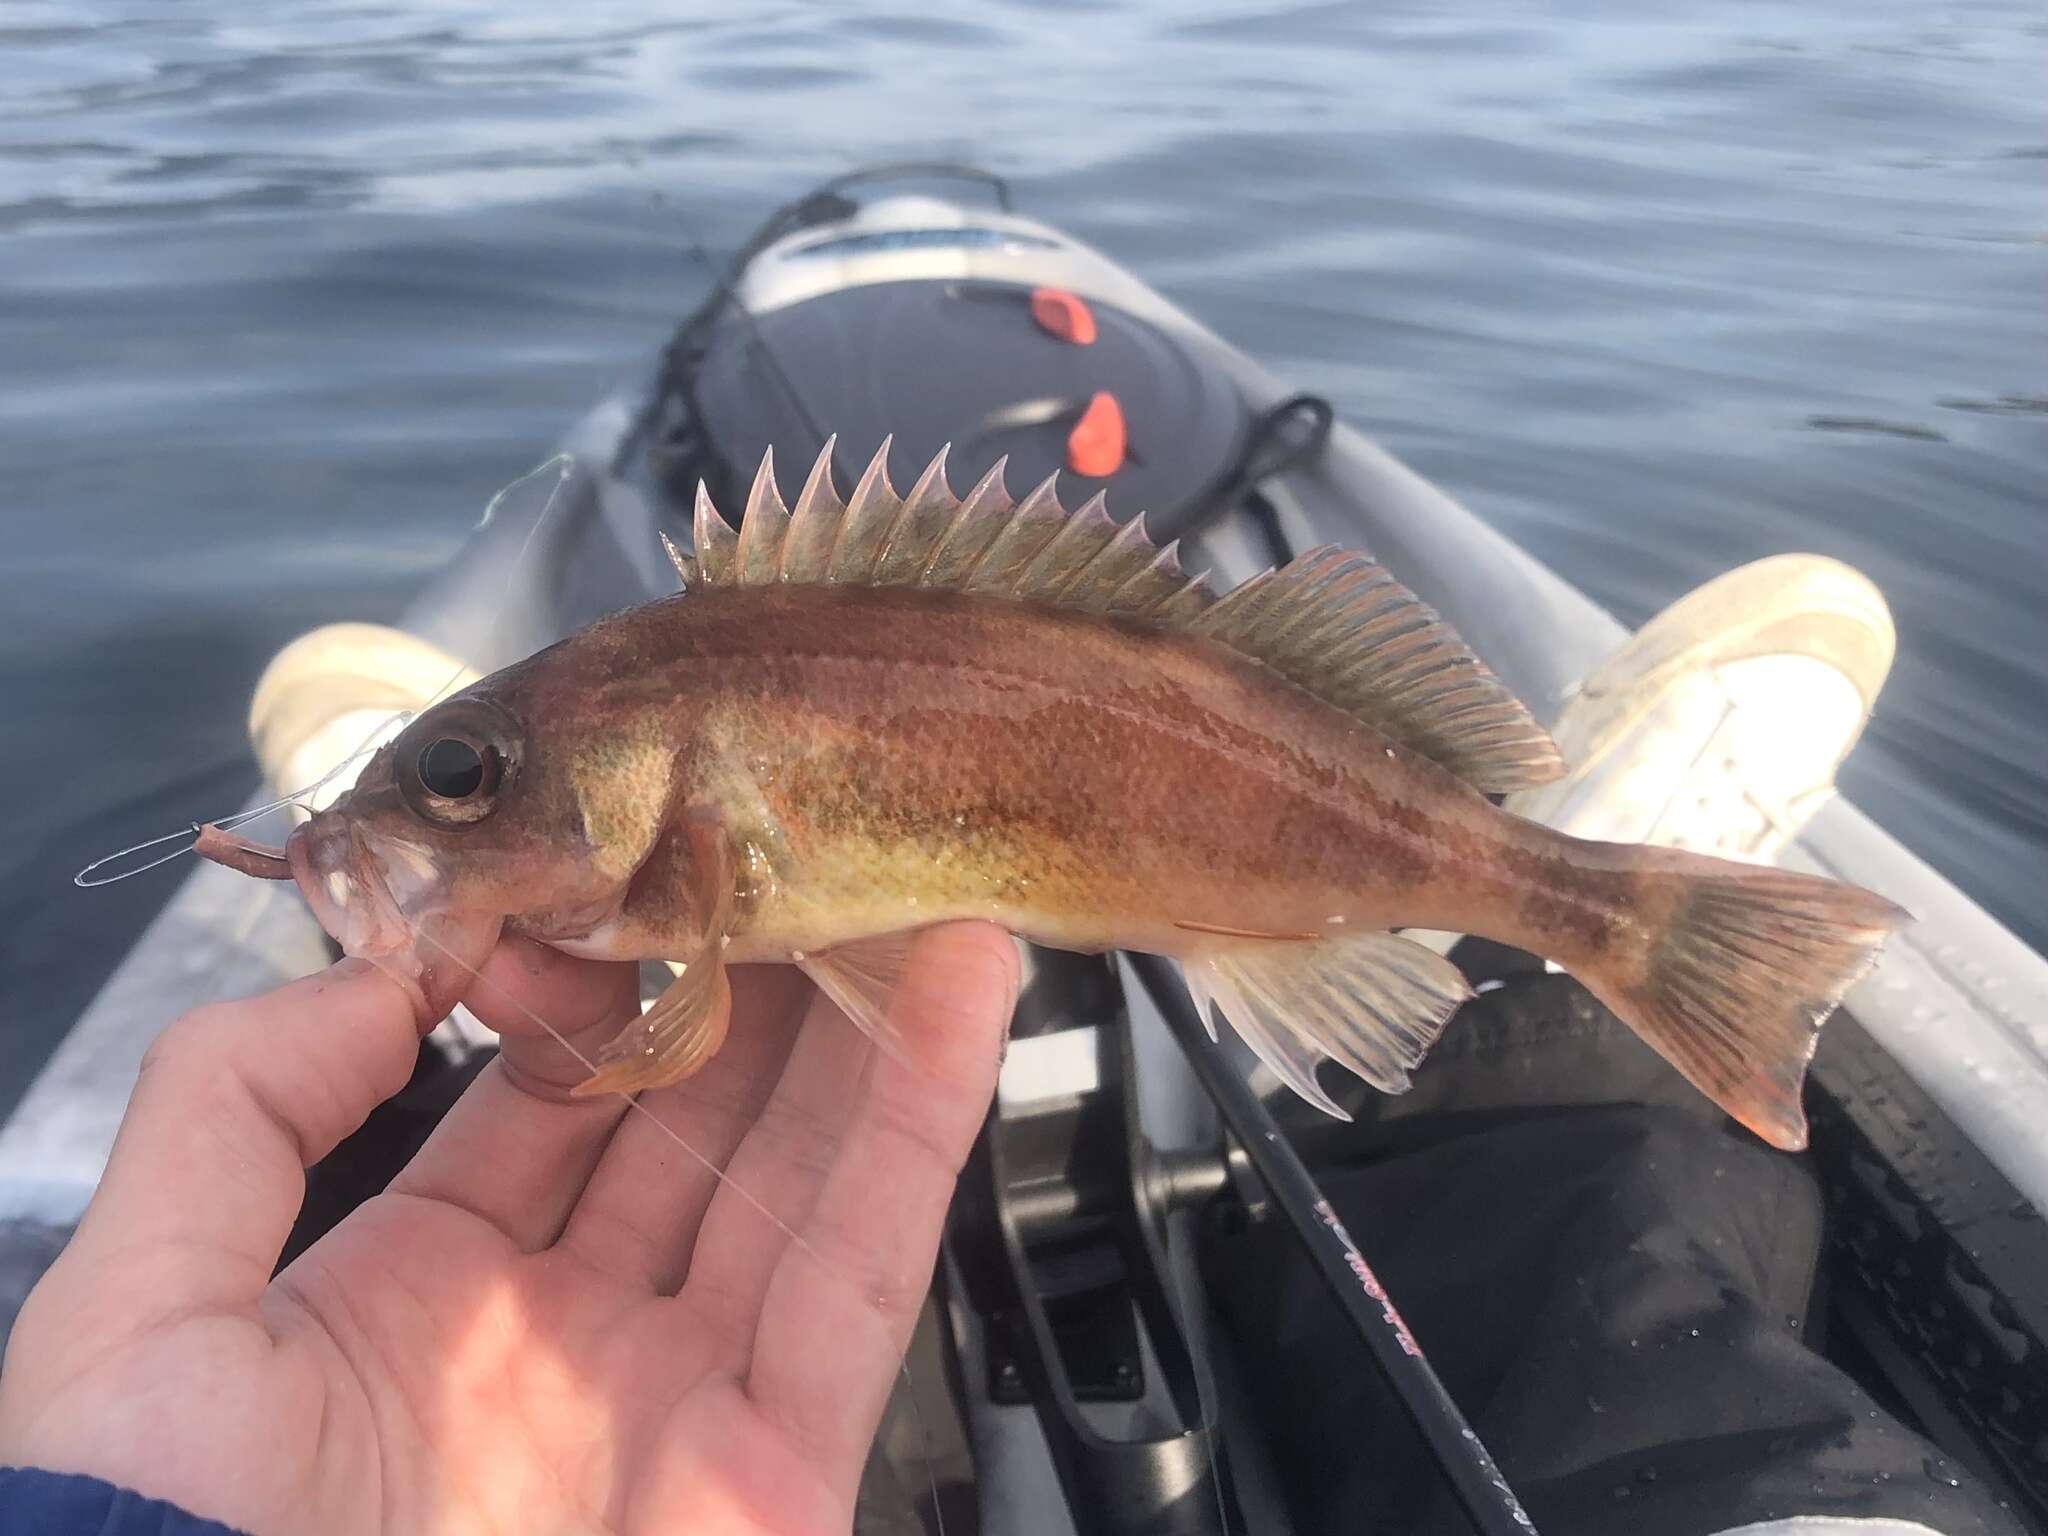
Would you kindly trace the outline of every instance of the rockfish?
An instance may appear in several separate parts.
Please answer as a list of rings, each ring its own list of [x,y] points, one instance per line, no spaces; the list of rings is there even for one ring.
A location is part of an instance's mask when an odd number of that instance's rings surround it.
[[[728,963],[790,960],[890,1049],[887,1001],[910,931],[944,919],[986,918],[1044,946],[1153,952],[1177,959],[1206,1019],[1212,1002],[1283,1081],[1331,1114],[1316,1068],[1331,1059],[1384,1091],[1398,1091],[1470,989],[1457,968],[1399,927],[1479,934],[1558,961],[1721,1108],[1779,1148],[1805,1144],[1800,1085],[1822,1023],[1905,914],[1864,889],[1677,851],[1579,840],[1505,813],[1486,797],[1553,779],[1564,767],[1546,732],[1436,615],[1363,554],[1322,547],[1219,596],[1097,499],[1068,515],[1048,483],[1016,503],[996,466],[964,499],[947,489],[943,452],[904,496],[888,484],[885,445],[844,502],[831,485],[829,444],[791,509],[764,462],[736,533],[698,490],[694,558],[671,549],[686,590],[613,615],[429,708],[368,762],[355,787],[288,837],[288,871],[340,945],[405,977],[426,1015],[451,1007],[501,934],[522,934],[580,956],[681,962],[675,983],[605,1051],[585,1091],[638,1091],[688,1076],[722,1043]],[[284,869],[215,837],[212,854],[256,873]]]

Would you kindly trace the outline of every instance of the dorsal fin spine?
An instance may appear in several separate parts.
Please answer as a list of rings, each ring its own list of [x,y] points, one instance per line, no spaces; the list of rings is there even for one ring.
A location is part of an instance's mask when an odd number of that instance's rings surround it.
[[[1023,569],[1013,585],[1017,593],[1053,603],[1071,586],[1075,577],[1109,546],[1101,530],[1110,524],[1099,493],[1058,524],[1053,535]]]
[[[751,488],[738,536],[735,560],[737,579],[743,582],[778,579],[791,516],[779,493],[772,468],[772,457],[765,456]]]
[[[949,523],[952,508],[958,504],[946,480],[947,449],[943,446],[903,499],[902,509],[876,562],[876,580],[891,584],[918,584],[939,530]]]
[[[974,565],[1001,531],[999,512],[1010,510],[1010,502],[1003,479],[1008,457],[999,458],[962,501],[920,578],[921,585],[948,587],[958,585],[962,574]]]
[[[795,505],[795,513],[826,514],[835,516],[844,510],[832,481],[832,467],[836,452],[836,434],[830,434],[826,439],[808,474]]]
[[[912,496],[898,496],[889,481],[886,466],[889,451],[893,441],[893,436],[885,438],[876,458],[881,466],[880,479],[888,498],[889,514],[886,522],[878,527],[873,538],[867,574],[870,581],[880,581],[890,562],[891,555],[909,523],[916,503]],[[925,475],[921,475],[912,488],[913,493],[922,491],[925,485]]]
[[[1059,536],[1065,526],[1058,506],[1055,474],[1047,477],[1012,510],[1010,516],[958,585],[966,592],[1014,593],[1035,558]]]
[[[1179,541],[1175,540],[1158,550],[1148,562],[1121,583],[1110,595],[1108,610],[1123,613],[1132,618],[1150,619],[1169,601],[1185,589],[1185,577],[1178,558]]]
[[[1085,591],[1091,577],[1123,556],[1130,547],[1127,527],[1117,529],[1108,539],[1100,541],[1092,552],[1062,577],[1058,584],[1044,594],[1048,601],[1066,604],[1077,591]],[[1104,493],[1098,492],[1075,514],[1077,522],[1090,521],[1091,517],[1109,522]]]
[[[893,439],[886,436],[849,495],[827,564],[825,580],[836,582],[864,584],[871,580],[878,541],[894,523],[901,506],[887,475],[887,462]]]
[[[947,468],[950,444],[941,446],[905,497],[906,506],[921,506],[930,501],[949,501],[953,499],[947,480]]]
[[[829,482],[836,439],[828,438],[823,452],[815,460],[791,512],[778,567],[778,579],[798,584],[823,580],[839,524],[837,499]]]
[[[685,591],[697,583],[693,558],[682,551],[664,528],[658,532],[661,545],[677,576],[681,589]]]
[[[707,584],[728,582],[731,578],[737,541],[736,533],[725,521],[712,502],[707,486],[700,479],[693,510],[693,543],[700,577]]]

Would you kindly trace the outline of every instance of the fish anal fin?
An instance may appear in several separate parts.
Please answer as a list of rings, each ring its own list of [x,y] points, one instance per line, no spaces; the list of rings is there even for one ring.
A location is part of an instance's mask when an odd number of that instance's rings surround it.
[[[691,1076],[712,1058],[724,1041],[730,1018],[730,990],[725,968],[714,944],[685,964],[681,975],[632,1023],[599,1052],[596,1071],[571,1091],[579,1098],[614,1092],[630,1093],[666,1086]]]
[[[1212,1042],[1218,1039],[1213,1000],[1206,963],[1183,961],[1177,962],[1194,1007]]]
[[[1182,958],[1196,996],[1208,995],[1254,1052],[1299,1095],[1329,1114],[1349,1119],[1316,1083],[1315,1067],[1331,1059],[1384,1092],[1398,1093],[1471,989],[1460,971],[1432,950],[1391,933],[1371,932],[1318,940],[1312,943],[1259,941],[1219,942]]]
[[[1548,734],[1437,614],[1363,554],[1324,546],[1237,588],[1194,617],[1186,627],[1258,659],[1307,691],[1356,717],[1393,741],[1429,758],[1484,792],[1499,793],[1552,781],[1564,772],[1562,757]]]
[[[911,1059],[906,1043],[891,1019],[892,1004],[908,958],[914,934],[907,930],[840,945],[825,951],[806,955],[796,962],[818,987],[866,1035],[887,1054],[901,1062]]]

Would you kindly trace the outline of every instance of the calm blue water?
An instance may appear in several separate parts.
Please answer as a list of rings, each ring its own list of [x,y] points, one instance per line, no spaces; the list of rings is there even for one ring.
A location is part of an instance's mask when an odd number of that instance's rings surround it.
[[[169,7],[156,0],[12,0],[0,13],[0,641],[0,1005],[11,1077],[33,1067],[173,882],[159,875],[88,895],[67,876],[95,853],[233,807],[251,785],[242,710],[262,662],[295,632],[338,617],[388,618],[454,548],[492,491],[537,460],[568,421],[651,348],[705,285],[684,239],[728,251],[770,206],[825,175],[880,158],[965,157],[1014,177],[1024,206],[1107,250],[1280,373],[1316,391],[1632,622],[1731,564],[1794,547],[1833,553],[1870,571],[1896,606],[1902,651],[1880,715],[1845,777],[1860,802],[2037,944],[2048,941],[2048,599],[2042,498],[2048,478],[2048,19],[2034,0],[1887,8],[1857,2],[1581,5],[1560,25],[1498,0],[1402,5],[1006,4],[961,21],[887,7],[605,5]]]

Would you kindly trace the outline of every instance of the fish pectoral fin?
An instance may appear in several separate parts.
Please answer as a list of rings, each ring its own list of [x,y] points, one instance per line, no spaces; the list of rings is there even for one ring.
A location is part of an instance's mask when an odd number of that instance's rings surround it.
[[[914,1060],[900,1029],[892,1022],[891,1008],[915,934],[907,930],[845,944],[804,958],[797,963],[827,997],[884,1052],[902,1063]]]
[[[722,828],[712,818],[686,815],[661,840],[634,878],[622,914],[627,920],[698,931],[692,952],[676,966],[676,978],[648,1008],[599,1052],[597,1071],[573,1091],[578,1097],[610,1092],[629,1093],[676,1083],[697,1071],[720,1049],[729,1025],[730,993],[723,957],[734,896],[735,854]]]
[[[1315,1067],[1331,1059],[1382,1091],[1398,1094],[1409,1086],[1409,1076],[1471,990],[1461,971],[1430,949],[1390,933],[1373,932],[1323,939],[1311,943],[1262,941],[1206,948],[1181,960],[1190,990],[1205,1014],[1211,999],[1261,1060],[1304,1099],[1339,1119],[1351,1118],[1316,1084]]]
[[[610,1092],[629,1093],[666,1086],[690,1077],[715,1055],[726,1037],[730,1012],[730,989],[716,942],[684,965],[681,973],[642,1014],[599,1052],[597,1071],[572,1091],[581,1098]]]

